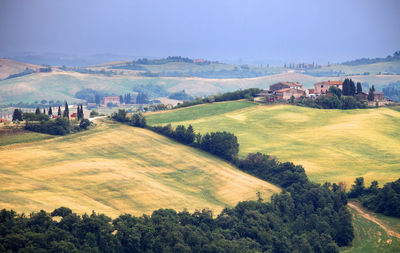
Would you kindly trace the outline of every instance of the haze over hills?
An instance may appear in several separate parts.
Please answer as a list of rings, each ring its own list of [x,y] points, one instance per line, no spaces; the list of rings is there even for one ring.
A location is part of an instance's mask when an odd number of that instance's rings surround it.
[[[400,252],[400,32],[400,2],[396,0],[282,0],[278,1],[204,0],[200,1],[164,0],[84,0],[0,0],[0,252],[168,252],[186,253],[299,252],[339,253]]]
[[[305,88],[312,88],[314,83],[327,80],[342,80],[346,78],[351,78],[357,82],[361,82],[368,86],[374,85],[379,90],[384,86],[400,80],[400,61],[382,61],[370,64],[354,65],[320,65],[289,64],[285,67],[238,65],[227,64],[199,59],[198,61],[187,58],[176,57],[161,59],[144,59],[110,62],[82,68],[53,66],[51,72],[38,73],[38,69],[44,66],[35,65],[3,59],[0,64],[0,76],[4,80],[0,81],[1,92],[0,97],[0,105],[23,102],[31,102],[43,100],[62,101],[66,100],[72,103],[80,103],[85,102],[74,96],[78,91],[90,88],[112,95],[119,95],[129,93],[134,93],[134,87],[141,86],[156,85],[166,91],[162,94],[154,94],[153,100],[165,96],[165,94],[184,90],[188,94],[194,97],[210,95],[240,89],[255,87],[263,89],[274,83],[282,81],[296,81],[302,83]],[[27,70],[31,72],[24,73]]]

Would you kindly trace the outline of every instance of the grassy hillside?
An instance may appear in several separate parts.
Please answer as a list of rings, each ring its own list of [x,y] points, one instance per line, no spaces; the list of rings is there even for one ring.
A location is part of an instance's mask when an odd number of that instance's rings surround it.
[[[399,73],[400,71],[400,61],[394,61],[392,62],[383,62],[371,64],[357,65],[345,65],[341,64],[331,65],[328,66],[326,65],[318,69],[310,70],[308,71],[313,72],[317,73],[320,72],[334,71],[338,72],[341,71],[345,73],[346,74],[363,74],[368,71],[370,75],[375,75],[379,73],[380,72],[388,72]]]
[[[171,62],[163,64],[139,64],[143,69],[156,73],[181,73],[189,77],[141,77],[136,70],[114,69],[120,65],[124,65],[128,62],[116,62],[90,67],[90,69],[97,71],[103,70],[114,73],[110,76],[99,74],[81,74],[70,71],[62,71],[56,68],[50,73],[35,73],[6,80],[2,80],[10,75],[22,72],[27,67],[35,71],[41,66],[4,59],[0,59],[0,105],[22,102],[31,102],[45,100],[62,101],[66,100],[71,103],[85,102],[74,97],[75,93],[80,90],[89,88],[105,92],[111,95],[118,95],[133,92],[134,86],[161,85],[170,93],[184,90],[188,94],[195,97],[209,95],[247,88],[267,88],[272,84],[282,81],[296,81],[302,83],[305,88],[312,88],[314,83],[326,80],[342,80],[346,77],[319,77],[286,71],[284,68],[278,67],[269,68],[253,66],[243,66],[220,63],[213,63],[202,65],[192,63],[176,62]],[[382,86],[386,85],[392,82],[400,81],[400,75],[375,75],[379,72],[393,72],[400,71],[400,62],[391,62],[354,66],[338,65],[324,66],[320,69],[310,70],[312,72],[343,71],[347,74],[362,74],[369,71],[371,75],[360,75],[346,76],[357,82],[365,82],[371,85],[375,85],[376,89],[380,90]],[[253,73],[264,76],[249,78],[232,78],[241,76],[234,73],[235,71]],[[214,76],[211,72],[216,72],[215,76],[220,78],[202,78],[200,77]]]
[[[5,104],[23,102],[31,102],[45,100],[76,102],[82,102],[81,100],[74,98],[76,92],[85,88],[89,88],[117,95],[133,92],[133,87],[141,85],[160,85],[170,92],[175,92],[185,90],[189,95],[196,96],[208,95],[241,89],[250,88],[268,88],[269,85],[280,81],[297,81],[301,83],[306,87],[312,87],[314,83],[324,80],[341,80],[341,77],[314,77],[298,73],[282,73],[268,76],[253,78],[240,78],[218,79],[187,77],[140,77],[128,74],[108,76],[91,74],[82,74],[71,72],[56,71],[51,73],[36,73],[20,77],[0,81],[0,105]],[[383,85],[400,80],[400,75],[384,76],[372,76],[357,76],[351,77],[356,81],[367,82],[371,85],[374,84],[378,89]]]
[[[335,182],[346,182],[349,187],[356,177],[363,176],[368,183],[373,180],[377,180],[381,183],[392,181],[398,178],[400,174],[400,134],[400,112],[388,108],[351,110],[322,110],[285,105],[267,106],[263,105],[253,106],[244,106],[239,109],[244,102],[228,102],[224,103],[210,104],[157,114],[147,115],[147,124],[165,124],[170,122],[174,125],[183,124],[192,124],[195,130],[203,133],[212,131],[223,130],[234,133],[238,138],[240,146],[240,155],[243,156],[250,152],[261,152],[273,155],[283,161],[289,160],[304,166],[309,177],[314,181],[322,183],[326,181]],[[219,113],[213,114],[217,109]]]
[[[355,234],[352,247],[345,247],[340,250],[343,252],[361,253],[384,252],[400,252],[400,218],[389,217],[371,212],[361,207],[361,205],[357,203],[349,203],[352,207],[350,210],[352,214]]]
[[[268,198],[272,193],[280,191],[277,187],[241,172],[230,165],[214,157],[196,149],[189,148],[147,130],[117,124],[105,123],[92,130],[64,137],[59,137],[38,142],[10,145],[0,147],[0,207],[28,213],[42,209],[49,211],[60,206],[67,206],[79,213],[95,211],[115,217],[122,213],[143,214],[159,208],[172,208],[179,210],[186,208],[190,210],[209,208],[218,213],[224,206],[232,206],[242,200],[256,199],[256,193],[261,192],[264,198]]]
[[[33,142],[48,139],[53,138],[53,136],[45,134],[28,131],[21,129],[11,129],[3,128],[1,123],[0,126],[0,146],[8,145],[12,144],[28,142]]]
[[[41,66],[17,61],[6,59],[0,59],[0,80],[4,79],[13,74],[17,74],[22,72],[27,68],[31,69],[32,70],[37,70],[42,67]]]

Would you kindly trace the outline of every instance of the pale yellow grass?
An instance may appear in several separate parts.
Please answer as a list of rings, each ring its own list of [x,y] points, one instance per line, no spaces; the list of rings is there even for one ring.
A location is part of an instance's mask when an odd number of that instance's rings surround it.
[[[50,211],[60,206],[67,206],[79,213],[90,212],[94,210],[114,217],[122,213],[131,213],[137,215],[149,213],[158,208],[173,208],[179,210],[186,208],[191,211],[197,209],[210,208],[216,213],[225,207],[235,205],[238,201],[256,199],[256,193],[261,192],[263,198],[268,199],[272,193],[279,192],[279,188],[242,172],[222,161],[203,152],[174,142],[147,130],[116,124],[104,123],[95,130],[71,136],[62,137],[30,144],[11,145],[0,148],[0,208],[14,209],[20,212],[30,212],[42,209]]]
[[[283,161],[289,161],[303,165],[310,179],[319,183],[330,182],[346,182],[347,190],[357,177],[364,177],[367,185],[373,180],[377,180],[380,185],[400,178],[400,112],[386,108],[350,110],[323,110],[285,105],[279,105],[269,106],[259,105],[216,115],[202,117],[200,112],[198,118],[187,120],[182,116],[180,120],[171,122],[175,126],[181,124],[187,125],[191,124],[195,130],[201,133],[213,131],[226,131],[234,133],[238,138],[240,146],[240,157],[252,152],[260,152],[272,155]],[[190,115],[183,110],[176,113],[170,112],[173,119],[180,119],[179,114]],[[150,115],[147,122],[157,122],[157,115]]]
[[[26,63],[16,61],[8,59],[0,59],[0,80],[6,78],[10,75],[19,73],[23,72],[26,68],[36,71],[42,67],[42,66]]]

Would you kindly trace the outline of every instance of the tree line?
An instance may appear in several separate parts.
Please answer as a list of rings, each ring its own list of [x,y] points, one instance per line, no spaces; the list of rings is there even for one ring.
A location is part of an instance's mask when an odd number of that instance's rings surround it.
[[[243,99],[246,99],[253,100],[254,96],[259,93],[261,92],[261,90],[257,88],[248,88],[250,89],[239,90],[231,92],[227,92],[222,94],[219,94],[202,98],[197,98],[196,97],[194,101],[185,101],[182,103],[177,103],[179,104],[173,108],[178,108],[187,107],[195,105],[202,104],[217,102],[228,101]]]
[[[393,182],[387,183],[380,189],[376,180],[372,181],[369,187],[365,187],[363,177],[358,177],[355,181],[351,188],[350,192],[348,194],[348,198],[355,198],[359,199],[364,206],[369,209],[373,211],[378,213],[382,213],[388,216],[400,217],[400,178]]]
[[[53,117],[53,111],[50,106],[46,113],[45,107],[42,112],[39,107],[37,107],[35,113],[23,113],[21,109],[15,109],[13,113],[13,122],[25,120],[25,129],[27,130],[55,135],[65,135],[70,133],[88,129],[91,124],[89,120],[84,118],[83,106],[82,104],[77,106],[76,117],[79,123],[78,125],[74,125],[69,121],[70,117],[68,102],[65,102],[65,107],[63,112],[60,106],[58,108],[57,116],[54,120],[49,117]]]
[[[185,211],[178,212],[172,209],[158,209],[150,215],[135,217],[129,214],[123,214],[114,219],[102,214],[95,213],[80,215],[65,207],[60,207],[49,213],[43,211],[32,213],[28,216],[4,209],[0,211],[0,252],[120,252],[202,252],[206,253],[221,252],[327,252],[339,252],[338,246],[350,244],[352,237],[351,215],[345,207],[346,197],[339,188],[326,184],[322,186],[311,184],[304,185],[296,184],[281,193],[273,196],[270,203],[260,200],[239,202],[234,208],[226,208],[215,218],[210,210],[196,211],[192,213]],[[58,223],[53,217],[58,217]]]

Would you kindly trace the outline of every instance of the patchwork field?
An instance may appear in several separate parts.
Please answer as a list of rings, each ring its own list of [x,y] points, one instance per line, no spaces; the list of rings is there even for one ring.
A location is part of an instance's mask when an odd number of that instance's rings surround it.
[[[217,213],[224,207],[233,205],[242,200],[257,199],[257,191],[267,200],[273,193],[281,191],[278,187],[243,173],[226,163],[197,149],[189,148],[147,130],[111,123],[101,123],[95,129],[68,136],[39,141],[2,146],[0,146],[0,207],[28,213],[42,209],[49,211],[61,206],[66,206],[79,213],[95,211],[115,217],[123,212],[138,215],[160,208],[173,208],[177,210],[187,209],[191,211],[197,209],[210,208]]]
[[[378,180],[381,185],[386,182],[393,181],[399,177],[400,173],[400,112],[388,108],[349,110],[323,110],[285,105],[257,105],[253,103],[241,101],[210,104],[157,114],[147,115],[147,123],[153,125],[171,123],[175,126],[179,124],[187,125],[192,124],[195,130],[202,133],[213,131],[226,131],[234,133],[238,138],[240,146],[240,157],[252,152],[261,152],[273,155],[282,161],[290,161],[304,166],[309,177],[314,181],[322,183],[326,181],[335,182],[345,182],[349,188],[356,177],[363,176],[368,184],[373,180]]]

